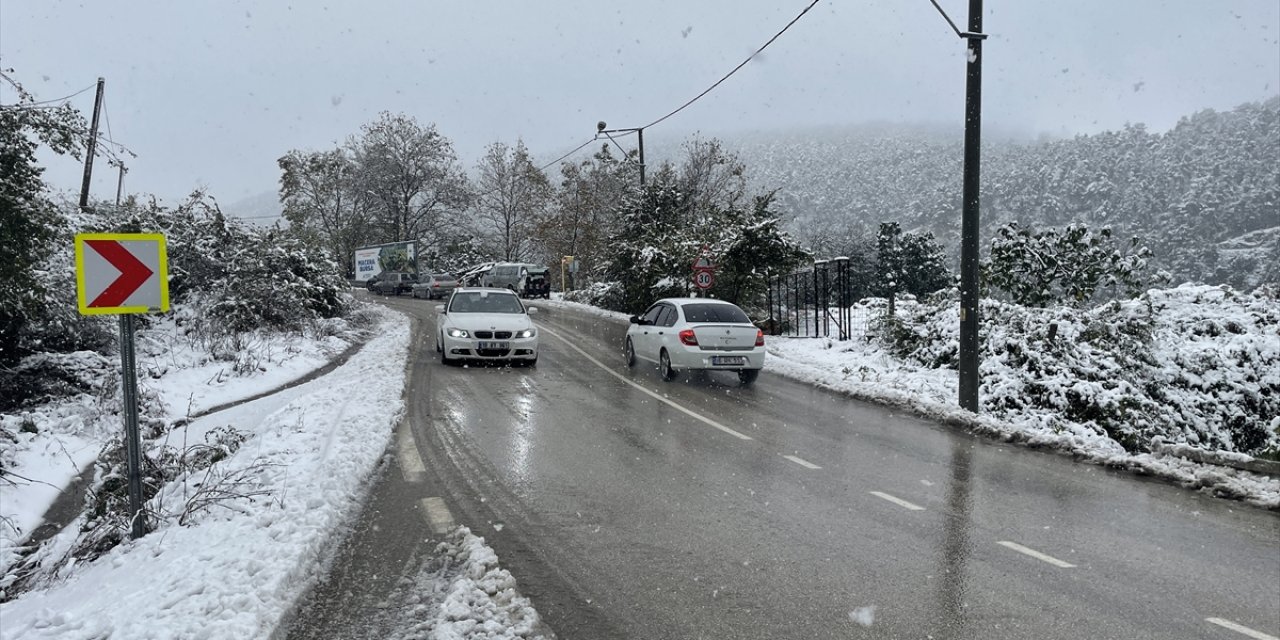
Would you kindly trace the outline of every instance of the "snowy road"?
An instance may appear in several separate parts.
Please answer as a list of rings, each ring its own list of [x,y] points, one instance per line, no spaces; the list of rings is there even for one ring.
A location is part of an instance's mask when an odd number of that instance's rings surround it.
[[[743,389],[727,373],[663,383],[654,370],[624,368],[617,348],[623,327],[607,320],[544,304],[542,352],[537,370],[441,366],[427,337],[415,341],[408,401],[414,447],[425,462],[421,470],[392,468],[336,572],[350,577],[319,610],[341,611],[359,590],[359,573],[386,583],[413,584],[416,551],[428,538],[421,499],[440,496],[453,519],[484,536],[550,627],[562,638],[1243,638],[1280,636],[1280,517],[1266,512],[1046,453],[986,441],[883,408],[851,401],[765,373],[754,387]],[[400,298],[387,304],[420,318],[429,337],[434,304]],[[356,571],[341,563],[371,563],[374,569]],[[372,524],[374,516],[402,526]],[[335,612],[315,619],[343,619]]]

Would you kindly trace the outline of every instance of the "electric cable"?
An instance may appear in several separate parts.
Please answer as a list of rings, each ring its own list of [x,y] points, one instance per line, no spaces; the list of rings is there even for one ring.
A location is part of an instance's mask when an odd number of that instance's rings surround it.
[[[55,107],[45,106],[67,101],[84,93],[96,87],[96,83],[67,96],[61,98],[50,100],[39,101],[28,103],[17,103],[10,105],[0,105],[0,108],[11,109],[53,108]]]
[[[671,112],[639,129],[646,129],[656,125],[675,115],[709,93],[734,74],[762,52],[798,21],[817,4],[819,0],[814,0],[776,34],[723,77],[701,93]]]

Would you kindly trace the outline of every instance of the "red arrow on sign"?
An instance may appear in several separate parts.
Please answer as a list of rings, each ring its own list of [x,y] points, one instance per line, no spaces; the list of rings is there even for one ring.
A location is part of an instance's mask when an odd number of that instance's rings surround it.
[[[120,275],[87,306],[92,307],[120,307],[141,286],[153,275],[153,271],[117,242],[112,240],[87,240],[84,242],[120,271]]]

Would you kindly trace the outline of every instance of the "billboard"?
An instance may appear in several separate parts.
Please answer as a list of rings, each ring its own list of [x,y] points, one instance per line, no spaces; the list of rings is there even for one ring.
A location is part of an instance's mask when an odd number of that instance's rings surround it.
[[[417,264],[415,243],[411,241],[358,248],[355,252],[354,258],[355,268],[355,279],[359,282],[364,282],[384,271],[393,271],[417,273]]]

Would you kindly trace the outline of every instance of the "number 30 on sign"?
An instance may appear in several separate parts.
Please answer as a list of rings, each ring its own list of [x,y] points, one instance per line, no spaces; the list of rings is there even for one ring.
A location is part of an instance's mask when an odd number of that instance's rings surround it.
[[[695,286],[701,289],[709,289],[714,283],[714,274],[710,271],[699,271],[694,274],[693,279]]]

